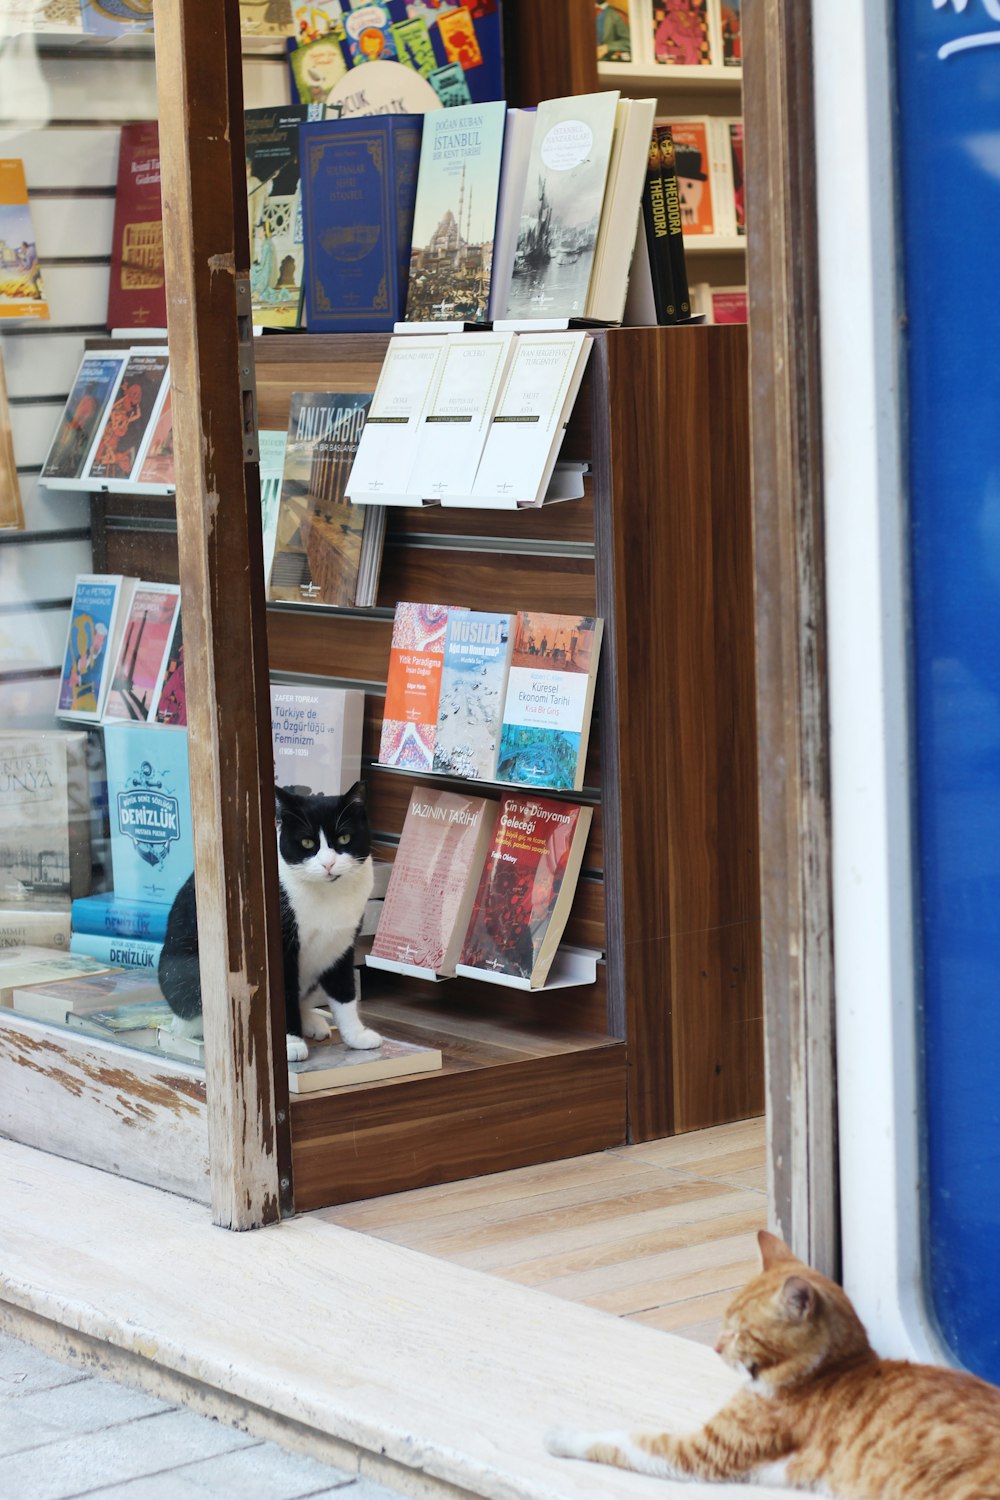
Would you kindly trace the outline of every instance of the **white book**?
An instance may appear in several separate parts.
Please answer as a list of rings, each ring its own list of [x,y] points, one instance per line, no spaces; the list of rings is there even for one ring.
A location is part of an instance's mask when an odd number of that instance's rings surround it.
[[[615,131],[586,307],[586,317],[619,324],[624,317],[631,261],[635,246],[635,227],[641,218],[642,198],[656,110],[656,99],[621,100],[616,110]]]
[[[710,121],[711,173],[712,188],[716,211],[716,231],[720,236],[733,237],[737,234],[729,130],[730,119],[714,118]]]
[[[411,469],[419,435],[420,421],[429,398],[436,370],[445,353],[447,334],[422,335],[401,334],[391,337],[345,489],[346,497],[354,504],[420,504],[420,498],[408,492],[404,483]]]
[[[450,335],[420,427],[420,434],[406,487],[409,493],[443,503],[464,503],[470,495],[516,337],[514,333],[474,333]]]
[[[593,344],[592,336],[581,331],[558,333],[523,333],[516,335],[516,343],[489,431],[468,504],[494,507],[537,506],[543,502]]]
[[[488,317],[493,321],[505,312],[509,297],[530,153],[535,123],[535,110],[508,109],[505,130],[492,267]]]
[[[626,326],[658,326],[648,243],[641,211],[637,225],[636,237],[629,275],[628,289],[623,321]]]
[[[273,683],[270,688],[275,782],[281,787],[307,788],[312,793],[334,796],[342,795],[360,778],[365,696],[363,690],[313,686],[309,684]]]

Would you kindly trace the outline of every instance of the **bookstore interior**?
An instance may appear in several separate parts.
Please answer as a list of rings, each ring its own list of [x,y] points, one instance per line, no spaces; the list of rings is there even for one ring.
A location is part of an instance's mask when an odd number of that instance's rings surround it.
[[[573,83],[532,40],[538,13],[517,0],[156,0],[115,0],[0,0],[0,555],[5,583],[0,658],[0,1133],[210,1203],[219,1222],[240,1222],[218,1183],[267,1159],[276,1188],[251,1220],[600,1150],[763,1113],[764,1079],[757,809],[740,0],[606,0],[552,7],[573,17]],[[238,1086],[255,1096],[248,1113],[219,1105]]]

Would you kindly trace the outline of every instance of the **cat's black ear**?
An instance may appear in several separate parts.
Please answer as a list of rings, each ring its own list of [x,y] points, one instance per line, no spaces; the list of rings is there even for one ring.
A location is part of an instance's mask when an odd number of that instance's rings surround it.
[[[359,804],[363,807],[366,806],[366,784],[359,780],[343,795],[343,802],[345,806],[353,802]]]
[[[280,819],[282,815],[293,812],[300,809],[301,803],[298,795],[275,784],[276,816]]]

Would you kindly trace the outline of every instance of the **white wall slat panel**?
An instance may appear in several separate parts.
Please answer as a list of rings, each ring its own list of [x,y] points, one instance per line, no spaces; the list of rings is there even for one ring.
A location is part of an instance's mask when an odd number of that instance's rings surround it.
[[[0,544],[0,597],[7,603],[63,598],[71,596],[77,574],[92,570],[92,551],[89,541],[47,541],[6,546]]]
[[[291,101],[290,82],[290,69],[286,59],[281,57],[243,57],[244,108],[265,107],[285,104]]]
[[[16,126],[0,125],[0,156],[21,158],[24,162],[29,193],[42,189],[100,188],[115,189],[120,139],[119,127]]]
[[[36,475],[20,475],[20,484],[27,531],[57,531],[67,529],[90,528],[90,497],[84,492],[52,489],[41,485]]]
[[[10,335],[4,342],[4,355],[9,397],[16,398],[54,395],[64,398],[70,389],[84,352],[84,337],[78,334],[40,334],[33,331]],[[17,457],[18,463],[28,462]]]
[[[154,118],[156,113],[155,65],[152,55],[114,56],[81,45],[75,56],[36,54],[30,35],[9,39],[0,54],[0,110],[5,121],[45,123],[62,120],[117,121]]]
[[[30,206],[44,283],[46,259],[109,258],[113,239],[114,199],[70,198],[34,199]]]
[[[0,725],[15,726],[20,730],[37,729],[50,729],[55,727],[54,710],[57,701],[58,681],[50,678],[35,678],[17,682],[0,683]]]
[[[106,330],[110,270],[108,266],[96,265],[49,266],[43,273],[43,284],[51,315],[47,328],[63,326],[79,327],[84,326],[93,327],[99,335]]]
[[[15,406],[11,407],[11,423],[16,464],[20,468],[39,467],[45,460],[65,404],[61,401],[22,407]],[[22,474],[22,486],[27,482]]]
[[[26,608],[0,614],[0,672],[40,670],[62,665],[69,621],[68,609],[33,610]],[[4,557],[18,549],[0,549],[0,601],[12,602],[3,586]],[[52,688],[52,701],[54,705],[56,689]]]

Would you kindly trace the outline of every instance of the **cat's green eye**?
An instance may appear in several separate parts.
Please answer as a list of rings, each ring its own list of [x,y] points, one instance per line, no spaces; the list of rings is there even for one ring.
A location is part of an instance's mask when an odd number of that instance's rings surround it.
[[[316,840],[309,838],[305,838],[300,841],[303,849],[312,849],[316,847]]]
[[[337,835],[336,842],[339,846],[343,847],[347,845],[351,842],[351,835],[348,833],[344,833]]]

